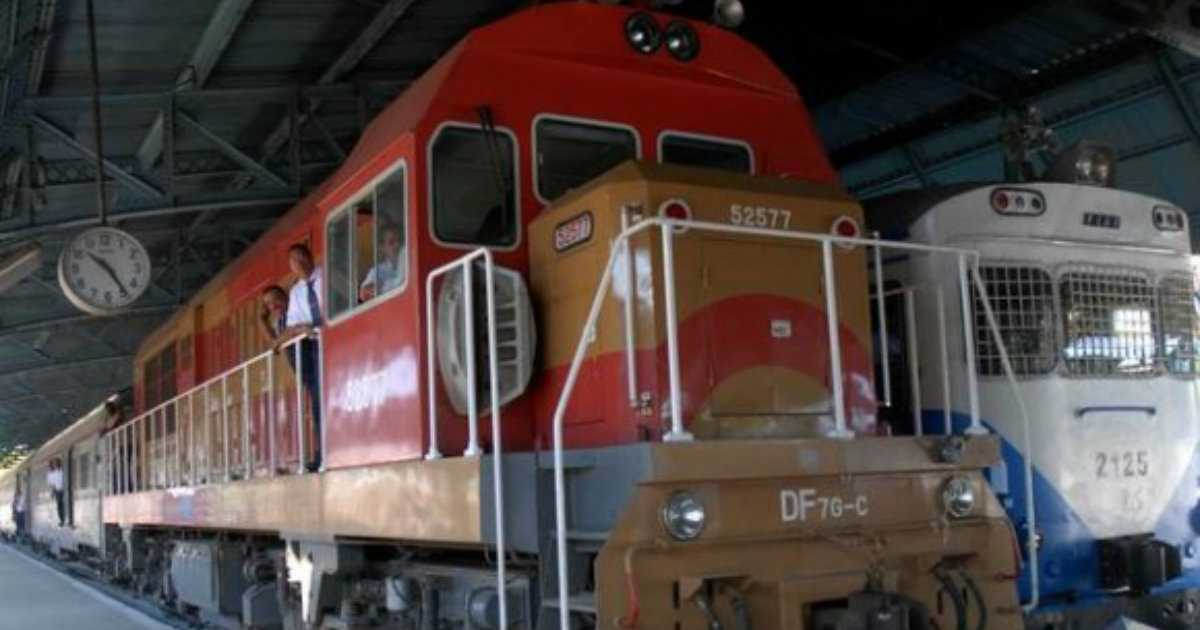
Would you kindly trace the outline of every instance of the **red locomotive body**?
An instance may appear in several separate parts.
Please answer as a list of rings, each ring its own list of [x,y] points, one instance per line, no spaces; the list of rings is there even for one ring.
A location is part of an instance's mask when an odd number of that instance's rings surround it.
[[[497,248],[497,263],[527,273],[529,249],[522,230],[548,202],[537,192],[535,122],[550,119],[577,121],[632,131],[638,160],[659,162],[663,134],[724,140],[748,148],[752,172],[834,185],[837,181],[795,88],[759,50],[727,30],[696,23],[704,53],[688,64],[666,54],[640,55],[619,35],[630,11],[586,3],[557,3],[538,7],[471,33],[375,118],[344,165],[194,299],[192,313],[202,304],[203,322],[196,321],[194,365],[178,363],[180,391],[227,370],[264,346],[253,334],[254,319],[238,314],[255,309],[260,290],[287,278],[286,251],[292,243],[310,243],[320,263],[328,254],[326,227],[329,217],[381,176],[402,164],[407,174],[405,212],[408,278],[418,278],[477,244],[439,242],[432,219],[431,151],[441,129],[480,127],[479,107],[488,107],[502,136],[511,138],[515,150],[517,207],[515,239]],[[419,456],[427,448],[425,393],[419,379],[425,359],[421,283],[409,281],[401,291],[332,319],[322,332],[326,413],[331,417],[326,435],[326,467],[358,466]],[[550,378],[504,412],[507,450],[527,450],[549,439],[544,433],[558,389]],[[592,411],[581,398],[572,410],[603,421],[578,435],[583,446],[623,443],[636,434],[626,405],[611,407],[602,396]],[[463,421],[441,422],[442,451],[453,453],[466,441]],[[138,361],[155,356],[166,337],[183,338],[169,326],[146,343]],[[136,383],[141,412],[147,410],[143,377]],[[540,417],[536,423],[531,400],[539,400]],[[599,380],[619,382],[622,374],[611,374]],[[174,322],[193,317],[185,311]]]

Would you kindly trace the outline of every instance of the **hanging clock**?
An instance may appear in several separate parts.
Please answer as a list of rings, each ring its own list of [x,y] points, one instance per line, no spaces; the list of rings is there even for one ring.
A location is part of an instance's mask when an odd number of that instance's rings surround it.
[[[122,311],[143,295],[151,280],[151,262],[146,249],[136,238],[120,229],[104,226],[99,226],[85,230],[68,241],[60,257],[58,268],[59,283],[67,299],[80,309],[94,315],[110,315]]]

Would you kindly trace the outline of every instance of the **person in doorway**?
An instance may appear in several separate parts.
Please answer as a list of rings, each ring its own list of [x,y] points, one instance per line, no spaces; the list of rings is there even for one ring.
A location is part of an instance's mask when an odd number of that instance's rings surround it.
[[[65,511],[64,479],[61,459],[55,458],[50,461],[47,476],[47,485],[51,493],[55,503],[58,520],[59,527],[66,526]]]
[[[378,263],[370,269],[362,281],[359,291],[359,300],[364,303],[379,294],[385,293],[399,286],[403,278],[402,241],[402,235],[398,227],[389,225],[382,228],[381,232],[379,249],[381,257]]]
[[[274,347],[276,351],[294,337],[304,336],[287,354],[294,363],[293,367],[299,370],[302,385],[308,392],[311,408],[311,434],[315,446],[312,458],[305,467],[311,472],[320,471],[322,463],[320,368],[319,346],[310,334],[324,324],[323,291],[323,276],[321,268],[316,264],[309,248],[303,244],[295,244],[289,249],[288,260],[290,268],[297,278],[289,293],[284,328],[276,339]]]
[[[23,537],[25,530],[26,498],[18,482],[14,495],[12,503],[12,516],[17,538]]]

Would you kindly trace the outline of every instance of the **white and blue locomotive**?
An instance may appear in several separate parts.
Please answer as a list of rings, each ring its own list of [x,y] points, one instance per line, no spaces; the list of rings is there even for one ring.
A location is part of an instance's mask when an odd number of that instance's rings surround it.
[[[1111,151],[1083,142],[1062,152],[1040,180],[998,184],[968,184],[894,194],[867,203],[868,222],[886,238],[976,250],[982,263],[972,291],[975,330],[963,331],[958,318],[934,318],[933,296],[957,302],[957,269],[914,258],[884,261],[885,295],[892,296],[875,320],[886,330],[887,360],[876,368],[892,386],[881,395],[896,431],[939,433],[965,426],[970,408],[961,373],[943,381],[928,376],[942,369],[948,357],[974,354],[979,380],[977,406],[985,426],[1003,438],[1004,461],[988,475],[1014,523],[1024,559],[1020,588],[1030,628],[1101,628],[1125,618],[1163,628],[1200,628],[1200,397],[1198,393],[1197,318],[1187,214],[1167,201],[1113,188],[1115,164]],[[998,324],[1002,345],[987,330],[989,316]],[[991,314],[980,300],[980,287],[989,299]],[[913,303],[899,304],[906,293]]]

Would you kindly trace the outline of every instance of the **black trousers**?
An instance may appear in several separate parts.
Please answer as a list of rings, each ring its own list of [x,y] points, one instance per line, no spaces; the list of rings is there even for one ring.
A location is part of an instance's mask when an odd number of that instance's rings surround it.
[[[60,525],[65,524],[65,498],[64,491],[56,489],[52,491],[55,500],[58,519]]]
[[[303,339],[298,343],[300,362],[300,380],[310,399],[311,409],[314,459],[310,464],[314,467],[319,467],[322,462],[322,438],[321,392],[319,368],[320,364],[319,347],[313,339]],[[296,349],[292,348],[287,352],[288,362],[296,370]]]

